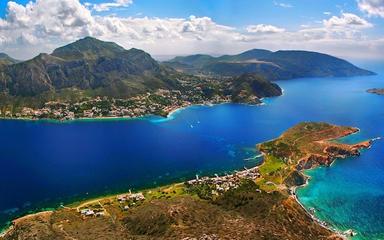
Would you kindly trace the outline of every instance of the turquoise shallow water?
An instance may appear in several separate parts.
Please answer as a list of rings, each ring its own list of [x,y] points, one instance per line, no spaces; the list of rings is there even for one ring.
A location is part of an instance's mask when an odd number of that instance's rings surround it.
[[[298,190],[298,195],[301,202],[308,208],[312,207],[316,209],[316,216],[326,221],[336,228],[343,231],[351,228],[359,234],[353,239],[384,239],[384,181],[383,177],[384,169],[384,145],[376,141],[372,148],[363,152],[361,157],[338,160],[329,168],[324,167],[307,171],[307,173],[311,178],[309,185]],[[359,135],[356,135],[351,142],[355,142]]]
[[[362,132],[343,141],[353,141],[384,136],[384,97],[366,93],[367,88],[384,87],[384,62],[365,66],[369,69],[381,73],[376,76],[358,77],[350,78],[300,79],[278,82],[285,91],[283,96],[264,100],[267,105],[257,106],[226,104],[214,106],[193,106],[177,112],[167,119],[154,116],[133,120],[77,121],[60,124],[52,122],[10,121],[6,120],[0,121],[0,225],[4,226],[6,222],[17,216],[33,211],[95,196],[154,186],[193,178],[195,174],[206,175],[238,169],[256,164],[258,160],[248,160],[256,155],[255,144],[274,138],[293,125],[303,121],[324,121],[337,124],[359,127]],[[321,168],[308,172],[313,178],[307,187],[299,190],[299,199],[308,207],[316,207],[318,216],[340,229],[352,228],[359,232],[359,236],[368,239],[381,239],[384,232],[384,140],[379,140],[359,157],[337,161],[331,168]]]

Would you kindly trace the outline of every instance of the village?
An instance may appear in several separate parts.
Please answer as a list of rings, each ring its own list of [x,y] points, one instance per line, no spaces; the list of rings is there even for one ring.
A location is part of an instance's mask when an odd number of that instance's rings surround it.
[[[255,180],[260,177],[259,169],[258,167],[254,167],[249,169],[246,168],[242,171],[236,171],[232,174],[228,174],[221,176],[216,174],[215,177],[204,177],[200,178],[197,174],[195,179],[185,182],[188,187],[192,186],[207,185],[212,187],[212,195],[219,195],[229,190],[238,188],[243,180],[247,179],[250,180]]]
[[[122,99],[118,98],[105,97],[89,97],[77,102],[51,101],[44,103],[44,107],[35,109],[28,107],[23,107],[20,111],[14,112],[8,111],[0,112],[0,116],[7,118],[38,119],[44,119],[69,120],[85,118],[116,118],[120,117],[129,118],[139,117],[147,115],[157,115],[165,117],[174,110],[194,104],[211,104],[228,102],[232,101],[230,95],[225,95],[224,92],[225,87],[221,84],[214,87],[208,87],[200,82],[183,82],[182,90],[175,90],[159,89],[153,92],[148,92],[127,98]]]

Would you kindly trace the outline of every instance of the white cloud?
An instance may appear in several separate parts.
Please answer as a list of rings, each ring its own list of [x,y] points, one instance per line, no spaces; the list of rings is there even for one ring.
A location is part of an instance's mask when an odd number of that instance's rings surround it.
[[[133,3],[133,0],[114,0],[116,1],[96,4],[86,3],[87,6],[92,6],[92,9],[98,12],[107,11],[108,11],[112,8],[116,8],[127,7]]]
[[[326,27],[331,28],[335,27],[344,28],[369,28],[374,26],[366,20],[354,14],[350,13],[341,13],[343,14],[339,17],[337,16],[333,16],[329,19],[323,21],[323,23]]]
[[[89,11],[81,4],[77,1],[69,0],[64,0],[60,1],[54,0],[38,0],[35,2],[29,2],[25,7],[14,2],[8,2],[7,13],[6,19],[3,20],[0,28],[1,34],[9,38],[10,42],[23,34],[26,35],[33,35],[38,39],[49,36],[59,37],[63,39],[74,36],[88,34],[92,34],[96,29],[87,28],[94,23],[94,19]]]
[[[126,48],[134,47],[143,49],[154,55],[182,55],[196,53],[220,54],[227,53],[236,53],[253,48],[264,48],[273,50],[284,49],[300,49],[320,51],[342,56],[367,57],[377,56],[382,57],[380,53],[383,49],[384,41],[369,39],[364,34],[364,29],[372,25],[365,20],[358,17],[345,14],[325,20],[318,27],[305,26],[297,31],[288,31],[282,28],[265,24],[256,24],[248,26],[245,30],[219,24],[208,17],[168,18],[153,18],[138,16],[126,17],[93,15],[90,7],[80,3],[79,0],[37,0],[24,5],[9,1],[6,18],[0,19],[0,50],[8,53],[12,56],[23,59],[32,57],[41,52],[49,52],[59,46],[69,43],[85,36],[91,36],[110,41],[114,41]],[[366,51],[360,51],[365,46]]]
[[[332,13],[327,11],[322,13],[325,15],[331,15]]]
[[[367,13],[368,15],[372,16],[376,16],[383,17],[384,19],[384,0],[358,0],[358,5],[360,10]]]
[[[278,2],[274,1],[274,3],[273,1],[274,5],[279,7],[286,8],[291,8],[294,7],[290,4],[285,3],[281,2]]]
[[[41,51],[49,51],[58,46],[88,35],[106,40],[117,41],[125,47],[161,48],[162,44],[171,44],[174,51],[176,44],[180,47],[198,42],[211,43],[217,41],[228,42],[241,40],[243,36],[233,28],[215,23],[211,18],[207,17],[171,18],[126,17],[108,16],[93,16],[91,10],[77,0],[38,0],[29,3],[25,6],[12,2],[8,3],[6,18],[0,20],[0,42],[0,50],[9,52],[18,57],[24,58],[37,54]]]
[[[276,27],[277,26],[263,24],[260,24],[256,25],[250,25],[246,27],[247,32],[252,33],[264,33],[269,34],[276,33],[280,33],[285,31],[285,29]]]

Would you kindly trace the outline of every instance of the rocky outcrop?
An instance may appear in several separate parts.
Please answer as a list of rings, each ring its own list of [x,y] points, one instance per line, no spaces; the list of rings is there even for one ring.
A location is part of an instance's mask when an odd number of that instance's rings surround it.
[[[288,187],[300,186],[305,184],[308,178],[307,176],[306,176],[298,170],[294,171],[292,171],[284,180],[284,184]]]
[[[299,162],[296,167],[297,170],[302,171],[300,170],[311,169],[321,165],[329,166],[333,161],[330,156],[326,156],[317,154],[313,154],[299,161]]]
[[[345,158],[355,156],[360,156],[360,149],[367,148],[371,147],[371,141],[366,141],[364,142],[352,145],[333,143],[328,143],[329,145],[324,148],[324,154],[312,154],[300,160],[299,161],[296,167],[297,170],[301,170],[310,169],[314,168],[318,166],[330,166],[336,158]]]

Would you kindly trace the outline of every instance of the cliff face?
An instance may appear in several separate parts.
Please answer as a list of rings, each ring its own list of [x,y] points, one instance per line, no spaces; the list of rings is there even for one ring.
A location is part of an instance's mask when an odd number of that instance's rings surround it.
[[[330,166],[336,158],[344,158],[356,156],[360,156],[360,149],[365,148],[369,148],[371,144],[369,140],[368,141],[353,145],[339,144],[334,143],[327,146],[325,146],[323,154],[311,154],[307,157],[300,160],[296,167],[298,170],[302,170],[314,168],[318,166]]]

